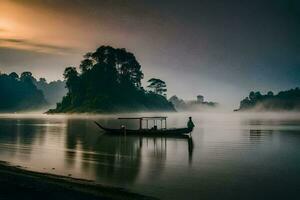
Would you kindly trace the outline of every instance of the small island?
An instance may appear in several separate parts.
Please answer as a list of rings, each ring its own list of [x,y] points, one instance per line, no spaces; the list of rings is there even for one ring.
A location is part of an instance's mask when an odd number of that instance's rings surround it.
[[[240,106],[239,109],[234,110],[237,111],[299,111],[300,109],[300,90],[297,86],[297,88],[279,92],[278,94],[274,95],[275,94],[271,91],[264,95],[259,92],[250,92],[249,96],[245,98],[240,102]]]
[[[142,86],[141,81],[144,76],[139,63],[136,59],[133,53],[129,52],[125,49],[121,48],[114,48],[110,46],[100,46],[96,51],[87,53],[79,66],[80,72],[74,67],[65,68],[64,75],[68,91],[60,103],[57,103],[56,109],[51,109],[46,113],[81,113],[85,112],[94,113],[113,113],[126,112],[149,111],[175,111],[173,105],[166,98],[165,92],[167,91],[165,82],[156,78],[149,79],[149,90],[145,90]]]
[[[192,112],[208,110],[212,109],[217,108],[219,104],[215,102],[209,102],[204,100],[204,96],[200,95],[197,96],[196,100],[193,100],[187,101],[179,98],[175,95],[168,100],[174,105],[174,107],[179,111],[188,111]]]

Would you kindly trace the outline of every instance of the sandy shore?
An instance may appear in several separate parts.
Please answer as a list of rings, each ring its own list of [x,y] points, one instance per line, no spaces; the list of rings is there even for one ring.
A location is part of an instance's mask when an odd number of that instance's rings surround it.
[[[7,199],[35,199],[52,200],[61,199],[65,200],[70,199],[74,200],[85,199],[133,199],[155,199],[130,192],[120,188],[109,187],[97,184],[91,181],[48,174],[29,171],[15,166],[11,166],[4,162],[0,162],[0,200]]]

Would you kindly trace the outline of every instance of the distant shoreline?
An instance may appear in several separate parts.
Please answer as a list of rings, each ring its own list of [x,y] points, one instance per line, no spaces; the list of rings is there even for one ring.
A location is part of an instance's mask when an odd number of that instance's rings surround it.
[[[0,197],[4,197],[10,199],[66,199],[64,200],[70,199],[74,200],[81,199],[153,199],[155,198],[145,196],[127,191],[125,189],[106,186],[98,184],[92,181],[56,175],[45,173],[35,172],[23,169],[18,166],[12,166],[5,162],[0,162],[0,182],[1,186]]]
[[[75,111],[57,112],[53,110],[55,109],[50,109],[42,113],[45,114],[51,115],[60,114],[104,114],[108,115],[113,114],[111,115],[122,114],[127,114],[144,113],[166,113],[164,112],[171,113],[176,113],[179,111],[175,110],[132,110],[114,111]]]

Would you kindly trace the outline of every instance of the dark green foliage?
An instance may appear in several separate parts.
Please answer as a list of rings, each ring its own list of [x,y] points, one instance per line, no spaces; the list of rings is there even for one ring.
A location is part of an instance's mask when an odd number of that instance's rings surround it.
[[[14,72],[8,75],[6,74],[0,74],[0,112],[11,112],[22,111],[26,110],[39,109],[46,105],[46,101],[43,94],[41,90],[38,90],[34,82],[34,78],[30,72],[23,72],[20,77]]]
[[[274,93],[270,91],[265,95],[263,95],[259,92],[250,92],[249,97],[247,97],[240,102],[240,108],[237,110],[248,110],[252,109],[260,111],[272,111],[285,110],[290,111],[295,110],[299,111],[300,109],[300,88],[297,88],[286,91],[279,92],[276,96]]]
[[[64,76],[68,90],[67,94],[57,106],[56,109],[48,111],[51,113],[62,112],[116,112],[139,111],[153,111],[157,110],[172,111],[174,110],[173,106],[161,95],[145,91],[141,85],[141,80],[143,76],[140,65],[133,54],[123,49],[118,49],[108,46],[100,46],[95,52],[87,53],[79,67],[81,72],[77,72],[76,67],[69,67],[65,69]]]
[[[152,79],[148,80],[149,84],[147,87],[151,89],[152,89],[155,94],[163,95],[165,96],[167,91],[166,87],[166,83],[163,81],[159,79],[154,78],[150,78]]]

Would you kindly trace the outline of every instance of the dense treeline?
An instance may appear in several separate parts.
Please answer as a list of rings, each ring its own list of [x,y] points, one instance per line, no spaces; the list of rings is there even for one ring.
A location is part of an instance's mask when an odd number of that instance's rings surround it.
[[[259,92],[250,92],[249,96],[244,99],[240,102],[240,107],[238,110],[246,110],[267,111],[274,111],[285,110],[290,111],[295,110],[299,111],[300,109],[300,90],[297,86],[297,88],[285,91],[281,91],[276,95],[272,92],[271,91],[264,95],[263,95]]]
[[[172,111],[174,110],[172,104],[167,101],[163,94],[166,85],[160,85],[164,89],[158,88],[153,91],[147,91],[142,87],[141,82],[143,75],[140,65],[133,54],[123,49],[118,49],[108,46],[101,46],[94,52],[86,54],[79,67],[80,71],[79,73],[75,67],[69,67],[65,69],[64,76],[68,91],[67,95],[63,97],[62,101],[58,103],[56,109],[50,110],[49,113],[62,112],[105,112],[140,111],[153,111],[157,110]]]
[[[13,72],[9,74],[0,74],[0,112],[12,112],[28,110],[40,109],[48,104],[45,99],[42,91],[37,89],[36,85],[34,83],[34,79],[31,72],[24,72],[19,76],[17,73]]]

